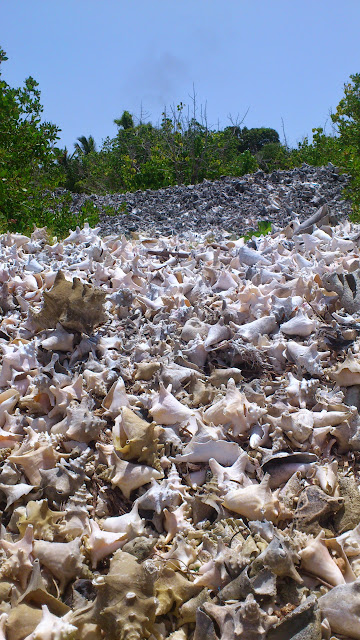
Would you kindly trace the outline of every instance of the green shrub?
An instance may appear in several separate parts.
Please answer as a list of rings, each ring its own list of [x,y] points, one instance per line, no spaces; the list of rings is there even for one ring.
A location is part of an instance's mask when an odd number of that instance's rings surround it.
[[[61,236],[67,233],[68,229],[89,220],[95,221],[96,215],[93,210],[84,210],[77,216],[70,212],[68,199],[56,197],[53,192],[61,181],[63,170],[58,161],[60,153],[55,145],[60,130],[56,125],[41,121],[42,107],[40,103],[40,93],[37,82],[31,77],[26,79],[22,88],[11,88],[1,77],[0,72],[0,232],[12,231],[32,233],[34,225],[40,227],[47,226],[51,234]],[[5,53],[0,47],[0,66],[7,58]]]

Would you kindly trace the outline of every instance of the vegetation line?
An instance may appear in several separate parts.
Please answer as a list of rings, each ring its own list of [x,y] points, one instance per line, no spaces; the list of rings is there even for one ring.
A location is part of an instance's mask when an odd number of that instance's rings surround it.
[[[125,110],[119,119],[114,121],[118,128],[116,136],[105,140],[101,149],[97,149],[93,136],[78,136],[73,153],[57,146],[60,129],[56,125],[42,121],[39,85],[32,77],[26,79],[22,88],[11,88],[1,77],[1,64],[8,59],[0,47],[0,232],[13,231],[28,233],[36,226],[46,226],[51,234],[62,237],[72,228],[87,221],[92,225],[98,221],[99,213],[89,200],[78,214],[71,211],[72,194],[55,191],[59,186],[71,192],[102,194],[161,188],[181,184],[197,184],[205,179],[215,180],[223,176],[240,176],[260,169],[269,172],[280,169],[291,169],[305,163],[317,166],[332,163],[351,176],[344,195],[352,200],[354,221],[360,220],[360,74],[351,75],[348,83],[344,85],[344,95],[331,119],[335,127],[334,135],[327,135],[321,127],[313,129],[312,143],[306,138],[293,149],[289,148],[285,137],[282,145],[277,130],[265,127],[249,129],[234,123],[221,130],[209,128],[205,109],[201,107],[199,117],[194,93],[191,111],[181,102],[163,113],[161,122],[157,127],[149,122],[135,122],[132,114]]]

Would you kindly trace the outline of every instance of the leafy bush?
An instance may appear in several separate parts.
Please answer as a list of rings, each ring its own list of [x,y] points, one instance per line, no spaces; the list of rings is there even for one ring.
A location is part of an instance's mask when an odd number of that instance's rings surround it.
[[[94,211],[83,213],[78,216],[71,214],[67,200],[56,198],[54,192],[60,181],[62,173],[58,159],[60,154],[55,145],[60,130],[56,125],[41,121],[42,107],[40,103],[40,93],[37,82],[31,76],[25,80],[23,88],[11,88],[1,77],[0,72],[0,232],[15,231],[26,233],[32,232],[34,225],[40,227],[47,226],[52,234],[63,235],[72,227],[86,219],[88,214],[94,220]],[[0,64],[7,60],[5,52],[0,48]]]
[[[344,84],[344,97],[340,100],[335,113],[331,117],[333,122],[337,127],[341,152],[341,159],[339,163],[342,169],[348,173],[351,177],[350,186],[345,190],[352,200],[354,211],[353,219],[360,222],[360,74],[350,75],[351,82]]]

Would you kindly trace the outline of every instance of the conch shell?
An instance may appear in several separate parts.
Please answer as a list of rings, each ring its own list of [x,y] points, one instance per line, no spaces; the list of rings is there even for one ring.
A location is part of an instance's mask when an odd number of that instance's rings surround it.
[[[73,281],[68,281],[62,271],[58,271],[51,291],[43,291],[43,306],[40,312],[36,312],[32,311],[28,314],[30,319],[37,329],[46,329],[55,328],[58,323],[67,330],[72,331],[84,332],[90,334],[95,327],[105,322],[107,318],[103,308],[106,293],[89,284],[82,282],[79,278],[75,277]]]
[[[269,487],[270,479],[270,475],[266,474],[260,484],[251,485],[228,492],[224,499],[223,504],[226,508],[251,520],[259,520],[266,519],[276,523],[282,518],[291,517],[290,512],[286,513],[282,508],[278,496],[278,491],[273,493]]]
[[[139,565],[134,556],[122,551],[117,551],[111,560],[109,573],[96,579],[96,584],[98,591],[91,615],[92,621],[99,625],[109,636],[121,640],[144,640],[150,637],[155,619],[156,601],[154,594],[154,582],[157,576],[157,570],[146,561]]]
[[[159,470],[161,469],[158,456],[158,444],[159,436],[163,429],[153,423],[149,423],[144,420],[128,407],[122,407],[119,415],[115,420],[115,424],[113,428],[113,440],[115,448],[123,460],[137,461],[152,466]]]

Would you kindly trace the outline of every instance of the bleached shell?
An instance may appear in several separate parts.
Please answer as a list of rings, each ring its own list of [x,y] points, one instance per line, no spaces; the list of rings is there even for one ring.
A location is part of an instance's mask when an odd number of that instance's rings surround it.
[[[130,404],[126,394],[125,385],[123,379],[119,378],[112,386],[103,401],[102,405],[108,412],[111,417],[114,418],[119,414],[120,408],[124,406],[129,407]]]
[[[225,496],[223,503],[225,507],[234,512],[251,520],[256,520],[265,518],[274,522],[278,522],[281,510],[279,500],[275,493],[274,495],[269,488],[269,482],[270,476],[265,476],[261,483],[252,485],[232,491],[229,491]]]
[[[201,368],[204,366],[206,361],[208,357],[208,351],[205,347],[203,339],[198,335],[194,340],[190,341],[187,348],[182,350],[182,353],[185,355],[189,362],[194,364]]]
[[[270,334],[276,330],[278,326],[275,316],[269,315],[245,324],[237,328],[237,336],[249,341],[253,341],[257,336]]]
[[[61,454],[55,451],[52,444],[45,444],[19,455],[15,453],[8,457],[9,462],[18,465],[22,468],[30,483],[35,486],[41,485],[41,475],[39,469],[50,469],[54,468],[56,463],[61,458]]]
[[[35,558],[39,559],[40,563],[50,570],[53,575],[59,580],[61,592],[70,580],[81,575],[82,569],[82,558],[80,550],[81,538],[77,538],[67,543],[51,542],[39,540],[35,541],[32,552]]]
[[[70,333],[66,331],[60,326],[54,330],[47,331],[47,337],[41,341],[41,345],[45,350],[52,351],[71,351],[73,347],[74,334]]]
[[[346,358],[344,362],[339,364],[335,367],[327,371],[329,377],[333,380],[340,386],[346,387],[360,384],[360,362],[357,358],[351,357]]]
[[[238,252],[238,256],[240,263],[250,266],[261,264],[265,266],[271,266],[271,262],[257,251],[256,251],[245,245],[245,246],[241,247]]]
[[[181,339],[187,343],[196,338],[197,334],[204,339],[207,335],[209,330],[209,325],[203,322],[201,322],[198,318],[194,317],[187,320],[181,332]]]
[[[332,558],[324,542],[324,533],[322,530],[314,541],[310,542],[302,551],[298,552],[301,559],[301,568],[318,577],[324,580],[328,583],[334,586],[345,583],[344,577],[339,567]]]
[[[204,346],[207,351],[216,344],[231,337],[231,331],[229,327],[225,325],[222,319],[214,325],[210,326],[208,331],[207,336],[204,341]]]
[[[279,418],[273,418],[269,415],[266,419],[274,426],[279,426],[283,432],[287,434],[289,438],[299,443],[303,443],[311,436],[314,425],[314,412],[307,409],[298,409],[300,410],[290,412],[285,410]]]
[[[170,384],[174,393],[175,392],[182,387],[194,377],[199,377],[203,374],[197,374],[197,372],[190,368],[175,364],[171,364],[163,367],[160,378],[166,388]]]
[[[203,606],[205,612],[215,619],[220,629],[223,638],[238,638],[238,640],[245,640],[252,637],[258,640],[265,640],[268,629],[274,625],[277,621],[277,617],[266,613],[259,605],[256,601],[252,593],[249,593],[244,601],[235,604],[217,605],[211,602],[205,602]]]
[[[225,491],[231,487],[236,488],[235,482],[243,486],[254,484],[253,483],[245,472],[246,468],[251,468],[251,464],[247,453],[242,452],[231,466],[223,466],[213,458],[209,458],[209,465],[213,475],[217,477],[218,486]]]
[[[321,360],[329,356],[331,352],[318,352],[315,344],[308,346],[301,345],[293,341],[289,341],[287,344],[287,355],[289,359],[297,364],[300,369],[303,369],[312,375],[319,376],[323,374],[323,368],[321,362]]]
[[[139,536],[143,534],[145,530],[144,525],[144,520],[139,516],[138,509],[138,504],[136,500],[130,512],[122,515],[107,518],[101,521],[102,530],[117,533],[126,533],[129,537],[133,537],[133,535]]]
[[[33,529],[32,525],[28,525],[22,538],[14,543],[4,539],[0,539],[0,548],[4,550],[7,559],[1,563],[0,570],[0,578],[9,577],[18,580],[22,589],[25,589],[28,578],[32,570],[33,562],[33,545],[34,541],[33,534]]]
[[[138,504],[141,508],[155,511],[156,514],[161,514],[165,507],[175,507],[180,505],[184,495],[187,495],[187,488],[182,484],[181,479],[174,465],[170,468],[169,476],[158,483],[152,478],[150,487],[138,500]]]
[[[234,379],[230,378],[228,382],[226,396],[210,407],[204,413],[204,420],[208,423],[213,423],[215,426],[220,425],[228,425],[231,429],[234,436],[244,435],[253,424],[257,423],[260,418],[266,413],[266,409],[263,409],[256,404],[248,401],[245,394],[239,391],[236,387]]]
[[[104,427],[106,422],[92,413],[85,400],[79,404],[75,402],[70,403],[66,410],[66,416],[63,421],[56,424],[52,427],[51,432],[55,434],[64,434],[69,439],[81,442],[88,443],[93,440],[97,440],[100,432]]]
[[[313,331],[315,331],[316,323],[303,313],[298,313],[298,314],[286,322],[282,323],[280,327],[281,331],[287,335],[295,335],[299,336],[306,337],[310,336]]]
[[[0,489],[6,496],[7,500],[6,509],[7,509],[14,503],[18,500],[25,495],[28,495],[35,487],[31,485],[24,483],[19,483],[15,485],[7,485],[0,482]]]
[[[99,561],[112,554],[123,545],[127,537],[126,532],[116,532],[102,531],[99,526],[94,520],[90,520],[90,534],[86,540],[86,548],[90,554],[91,558],[92,567],[94,570],[97,566]]]
[[[119,487],[125,496],[129,498],[132,491],[148,483],[153,479],[159,479],[163,477],[163,473],[151,467],[132,463],[121,459],[115,452],[112,445],[103,445],[99,444],[98,447],[103,454],[110,468],[106,473],[106,475],[113,485]]]
[[[178,454],[171,459],[176,463],[183,462],[190,462],[194,463],[203,462],[207,462],[212,457],[218,462],[223,465],[233,465],[242,451],[237,443],[224,440],[212,440],[210,439],[206,442],[190,442],[183,450],[182,454]]]
[[[30,635],[26,636],[25,640],[72,640],[77,633],[78,629],[63,618],[59,618],[51,613],[46,605],[42,605],[42,616],[41,620],[34,630]]]
[[[154,393],[150,413],[157,423],[165,425],[173,425],[184,421],[193,415],[193,411],[188,407],[177,400],[171,393],[171,392],[162,385],[160,385],[160,389],[158,393]]]
[[[3,427],[5,423],[6,414],[11,413],[20,398],[20,394],[18,390],[14,389],[8,389],[0,393],[0,426]]]
[[[360,630],[358,622],[358,614],[360,603],[360,580],[359,579],[349,584],[340,584],[324,595],[321,596],[318,601],[322,616],[326,618],[330,625],[332,633],[341,634],[345,634],[349,637],[358,640],[360,639]]]

